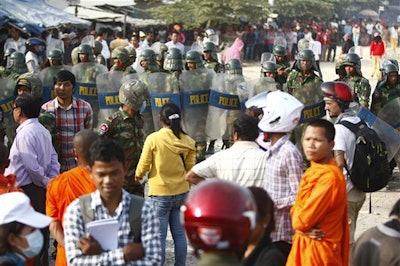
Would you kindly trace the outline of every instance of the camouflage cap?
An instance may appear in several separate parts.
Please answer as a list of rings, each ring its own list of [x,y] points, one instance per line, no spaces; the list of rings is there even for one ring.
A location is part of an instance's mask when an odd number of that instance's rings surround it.
[[[150,98],[150,93],[149,95],[148,87],[141,81],[135,79],[131,79],[123,83],[120,88],[119,93],[119,99],[121,103],[130,107],[136,110],[139,110],[143,103],[145,101]]]

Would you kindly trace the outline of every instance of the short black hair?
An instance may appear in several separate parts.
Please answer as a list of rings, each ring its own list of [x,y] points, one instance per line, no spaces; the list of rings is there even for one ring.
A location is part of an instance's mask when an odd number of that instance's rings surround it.
[[[239,138],[244,141],[255,141],[259,135],[258,126],[258,119],[255,118],[246,114],[241,114],[234,122],[234,133],[235,131],[238,135],[238,139]]]
[[[327,120],[323,119],[317,119],[308,123],[307,126],[324,128],[325,130],[325,136],[328,140],[329,141],[333,141],[335,136],[335,129],[333,124]]]
[[[75,75],[71,72],[67,70],[62,70],[58,72],[57,72],[53,79],[53,85],[54,85],[59,82],[69,81],[72,83],[73,87],[75,87],[76,81]]]
[[[42,98],[35,95],[34,94],[24,93],[16,98],[14,105],[15,108],[21,108],[21,110],[25,115],[26,117],[31,118],[38,118],[41,110]]]
[[[102,137],[93,142],[89,150],[89,166],[91,167],[94,165],[95,161],[110,162],[116,160],[122,163],[123,164],[125,164],[125,155],[123,150],[120,145],[113,140],[106,137]]]
[[[316,32],[312,32],[312,33],[311,35],[312,39],[316,40],[317,38],[317,33]]]

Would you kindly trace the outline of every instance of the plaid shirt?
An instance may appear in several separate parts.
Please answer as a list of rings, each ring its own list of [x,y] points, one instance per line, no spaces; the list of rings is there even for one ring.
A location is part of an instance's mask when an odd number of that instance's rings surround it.
[[[123,247],[130,243],[134,240],[130,230],[129,215],[129,207],[131,198],[127,192],[123,190],[122,200],[115,211],[115,216],[110,215],[107,208],[103,204],[98,190],[97,190],[91,194],[92,200],[91,204],[95,211],[95,220],[114,218],[120,220],[120,227],[118,231],[118,249],[110,251],[105,251],[99,255],[83,255],[76,243],[82,237],[86,236],[86,231],[78,199],[72,202],[67,208],[64,215],[63,228],[64,226],[65,247],[68,263],[70,265],[86,265],[84,266],[94,265],[161,265],[161,244],[159,232],[159,223],[155,216],[155,213],[149,201],[145,201],[142,210],[142,219],[141,238],[145,256],[138,260],[126,262],[123,255]]]
[[[283,241],[291,243],[294,230],[293,232],[290,215],[290,209],[293,205],[295,201],[299,187],[300,180],[303,173],[302,165],[303,161],[301,153],[290,141],[286,135],[276,142],[272,147],[270,143],[267,147],[267,152],[268,156],[267,161],[267,166],[266,177],[264,187],[270,196],[274,203],[275,230],[271,235],[272,241]]]
[[[42,105],[42,109],[46,111],[54,114],[56,120],[57,136],[57,140],[60,147],[59,161],[61,166],[60,173],[71,169],[77,166],[77,164],[73,150],[73,140],[76,133],[84,129],[92,129],[93,123],[93,112],[89,103],[79,98],[73,97],[71,106],[66,109],[59,105],[57,98],[54,99]]]

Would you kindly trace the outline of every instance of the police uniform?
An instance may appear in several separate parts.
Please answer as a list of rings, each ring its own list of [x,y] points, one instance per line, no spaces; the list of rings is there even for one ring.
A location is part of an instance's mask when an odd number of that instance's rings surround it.
[[[120,109],[111,116],[103,123],[99,127],[98,131],[100,136],[105,136],[113,139],[123,148],[125,155],[126,162],[128,165],[128,169],[124,183],[124,189],[130,193],[144,197],[144,187],[145,186],[134,180],[136,167],[140,158],[144,142],[144,137],[143,128],[144,122],[139,112],[136,112],[134,117],[129,116],[120,106]]]
[[[387,83],[378,83],[378,84],[372,96],[371,109],[372,113],[378,114],[379,112],[382,108],[386,104],[392,100],[397,98],[400,97],[400,82],[398,81],[393,87],[389,87],[388,88]]]

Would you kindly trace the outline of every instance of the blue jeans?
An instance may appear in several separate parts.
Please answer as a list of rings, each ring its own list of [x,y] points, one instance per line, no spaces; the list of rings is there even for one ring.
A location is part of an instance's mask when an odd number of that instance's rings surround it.
[[[175,266],[185,266],[186,262],[187,250],[187,241],[184,228],[180,221],[180,208],[186,198],[188,193],[185,193],[172,196],[151,196],[151,201],[156,213],[156,217],[159,219],[160,225],[160,232],[162,252],[162,265],[164,265],[165,259],[167,230],[169,225],[174,242],[175,262]]]

